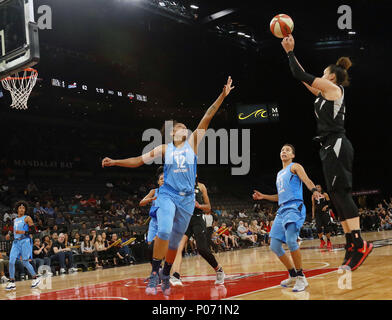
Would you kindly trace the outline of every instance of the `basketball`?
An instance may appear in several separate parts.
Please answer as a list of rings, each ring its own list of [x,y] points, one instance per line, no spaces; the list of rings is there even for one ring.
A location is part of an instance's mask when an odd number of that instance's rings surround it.
[[[281,38],[287,37],[290,33],[291,34],[294,28],[294,23],[290,16],[289,16],[285,14],[278,14],[271,20],[270,25],[270,29],[271,31],[276,37]]]

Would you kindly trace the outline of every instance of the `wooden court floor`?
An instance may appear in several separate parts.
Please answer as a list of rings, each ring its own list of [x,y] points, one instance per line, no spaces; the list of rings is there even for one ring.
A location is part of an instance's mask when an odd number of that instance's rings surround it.
[[[352,273],[337,269],[342,261],[344,254],[344,236],[333,237],[333,250],[319,249],[319,240],[304,240],[301,245],[305,273],[308,279],[309,286],[305,292],[294,293],[288,288],[279,287],[279,282],[287,277],[287,272],[267,246],[219,253],[215,256],[226,272],[225,285],[214,285],[215,273],[200,256],[184,258],[181,272],[184,286],[173,288],[169,299],[160,292],[155,296],[146,296],[144,292],[145,284],[144,279],[149,275],[150,265],[146,264],[92,271],[59,276],[44,279],[40,288],[30,289],[31,281],[16,282],[17,289],[12,292],[5,291],[5,283],[0,288],[0,299],[41,300],[160,300],[215,300],[219,299],[272,300],[377,300],[385,299],[392,300],[392,293],[390,289],[392,282],[392,231],[363,233],[363,238],[374,243],[375,248],[361,267]]]

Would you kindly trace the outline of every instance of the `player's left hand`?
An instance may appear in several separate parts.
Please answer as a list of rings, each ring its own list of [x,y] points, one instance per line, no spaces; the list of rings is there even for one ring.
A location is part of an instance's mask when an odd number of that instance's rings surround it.
[[[320,192],[316,191],[313,193],[313,194],[315,198],[315,200],[318,200],[323,197]]]
[[[289,34],[289,36],[284,38],[283,39],[281,43],[283,47],[286,52],[287,53],[294,50],[295,42],[293,37],[292,34]]]
[[[231,91],[232,90],[236,87],[232,86],[234,87],[230,86],[232,85],[232,80],[231,76],[229,76],[226,84],[223,89],[223,90],[222,94],[223,92],[224,97],[227,97]]]
[[[114,160],[107,157],[105,157],[102,161],[102,167],[114,166],[115,165],[115,161]]]

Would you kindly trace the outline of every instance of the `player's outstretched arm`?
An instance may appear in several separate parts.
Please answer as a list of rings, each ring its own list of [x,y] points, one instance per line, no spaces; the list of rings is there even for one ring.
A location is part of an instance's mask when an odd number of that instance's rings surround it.
[[[293,36],[290,34],[289,36],[284,38],[281,43],[288,56],[290,68],[294,77],[299,80],[302,81],[313,94],[317,95],[321,92],[328,94],[335,93],[338,95],[340,94],[340,89],[337,85],[326,79],[320,78],[305,72],[299,63],[294,54],[294,48],[295,44]]]
[[[274,202],[278,202],[279,201],[278,196],[278,194],[272,195],[267,195],[263,194],[256,190],[254,190],[254,192],[252,196],[254,200],[266,200]]]
[[[224,100],[234,88],[232,85],[232,80],[229,75],[227,82],[222,91],[222,92],[217,99],[209,108],[201,120],[196,130],[192,134],[188,140],[194,151],[197,155],[197,150],[199,145],[203,138],[207,130],[212,119],[220,107]]]
[[[318,200],[321,196],[321,195],[317,190],[314,184],[307,175],[304,169],[301,164],[296,163],[295,162],[291,168],[291,172],[297,175],[306,186],[312,193],[314,196],[315,200]]]
[[[166,150],[166,145],[160,145],[149,152],[142,155],[138,157],[134,157],[126,159],[118,160],[114,160],[110,158],[107,157],[102,160],[102,167],[117,166],[134,168],[139,167],[146,163],[151,161],[159,157],[163,157],[164,154]]]
[[[158,199],[156,198],[158,197],[154,197],[155,193],[155,189],[153,189],[139,202],[139,206],[145,206],[154,200]]]

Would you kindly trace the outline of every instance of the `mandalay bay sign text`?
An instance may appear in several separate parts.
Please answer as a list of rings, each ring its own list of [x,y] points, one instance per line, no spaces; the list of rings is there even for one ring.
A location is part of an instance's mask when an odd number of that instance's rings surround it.
[[[266,123],[275,122],[279,121],[279,113],[277,104],[273,103],[269,104],[263,104],[241,105],[237,105],[237,119],[240,124],[249,124]]]

